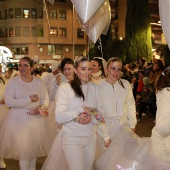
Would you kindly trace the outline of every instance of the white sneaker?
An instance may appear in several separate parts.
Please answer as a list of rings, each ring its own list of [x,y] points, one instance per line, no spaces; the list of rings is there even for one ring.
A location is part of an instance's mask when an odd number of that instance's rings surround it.
[[[3,159],[4,158],[0,158],[0,168],[4,169],[5,167],[6,169],[6,165]]]

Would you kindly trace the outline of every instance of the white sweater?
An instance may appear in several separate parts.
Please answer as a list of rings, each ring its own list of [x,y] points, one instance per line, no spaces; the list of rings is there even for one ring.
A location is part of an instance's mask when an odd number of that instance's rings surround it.
[[[11,108],[15,108],[25,110],[31,110],[41,105],[48,107],[49,103],[49,98],[46,87],[42,80],[33,76],[33,81],[29,83],[24,82],[20,77],[21,76],[17,76],[12,78],[8,81],[5,92],[5,101],[7,106]],[[34,102],[32,102],[29,96],[34,94],[38,94],[40,101]]]
[[[168,91],[167,89],[169,88],[164,88],[163,90],[157,93],[157,107],[156,120],[156,124],[152,131],[151,140],[151,142],[149,148],[149,153],[153,156],[166,162],[170,163],[170,91]],[[170,90],[170,87],[169,89]]]
[[[83,101],[83,99],[76,96],[72,88],[69,83],[65,83],[60,86],[59,87],[57,91],[55,99],[56,101],[56,111],[55,109],[56,120],[58,124],[62,124],[62,127],[63,131],[69,135],[74,136],[90,136],[95,134],[96,133],[96,129],[94,124],[97,122],[93,117],[92,121],[88,124],[84,125],[78,123],[73,120],[78,117],[79,113],[81,113],[85,110],[83,110],[83,106],[87,106],[100,111],[101,112],[103,112],[101,108],[101,103],[100,101],[98,87],[94,83],[90,82],[89,82],[81,87],[85,96],[85,101]]]
[[[124,124],[124,123],[128,124],[131,128],[135,128],[137,122],[136,120],[136,116],[135,101],[132,92],[131,86],[129,82],[127,80],[121,79],[125,88],[124,88],[120,85],[118,81],[112,86],[112,85],[108,83],[104,80],[99,84],[100,94],[102,105],[104,116],[106,123],[106,125],[110,118],[114,118],[119,120],[120,124]]]

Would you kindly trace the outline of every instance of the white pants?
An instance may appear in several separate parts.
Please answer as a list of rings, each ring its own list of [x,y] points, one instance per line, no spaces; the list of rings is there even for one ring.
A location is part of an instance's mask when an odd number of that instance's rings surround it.
[[[20,170],[35,170],[36,168],[36,162],[37,158],[30,160],[19,160]]]
[[[69,136],[65,134],[63,134],[62,144],[64,152],[69,168],[69,170],[91,170],[94,159],[96,147],[96,136],[82,137],[77,137]]]

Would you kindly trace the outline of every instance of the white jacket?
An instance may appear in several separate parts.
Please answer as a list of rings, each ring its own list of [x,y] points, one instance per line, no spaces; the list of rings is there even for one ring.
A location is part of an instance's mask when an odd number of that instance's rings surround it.
[[[125,123],[131,128],[135,128],[137,122],[136,119],[136,113],[135,102],[132,91],[130,83],[127,80],[121,79],[122,82],[125,88],[124,88],[120,85],[118,81],[112,86],[112,85],[108,83],[104,80],[99,84],[99,87],[102,105],[103,110],[104,110],[103,114],[107,125],[107,120],[111,119],[109,118],[114,118],[119,120],[120,124],[121,125]]]
[[[164,88],[164,89],[157,93],[157,107],[156,120],[156,124],[152,131],[151,140],[151,142],[149,146],[149,154],[150,154],[155,157],[164,161],[170,163],[170,91],[170,87],[168,91],[167,89],[169,88]]]
[[[94,124],[98,122],[93,118],[91,122],[89,124],[83,125],[78,123],[74,121],[75,117],[76,119],[80,113],[84,112],[83,107],[83,106],[87,106],[96,109],[102,113],[103,112],[101,106],[101,104],[99,96],[99,91],[98,86],[91,82],[86,83],[88,84],[82,85],[82,89],[85,96],[86,101],[83,101],[83,99],[76,96],[74,91],[69,83],[65,83],[59,86],[58,90],[57,90],[55,98],[56,102],[56,108],[55,112],[56,120],[58,124],[62,124],[62,128],[64,132],[72,136],[88,136],[95,135],[96,131],[95,125]]]

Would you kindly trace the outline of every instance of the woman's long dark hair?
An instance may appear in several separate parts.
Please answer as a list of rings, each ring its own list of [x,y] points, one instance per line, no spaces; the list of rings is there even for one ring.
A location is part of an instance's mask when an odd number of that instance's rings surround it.
[[[85,99],[85,97],[83,93],[82,88],[81,82],[77,75],[75,73],[75,75],[74,79],[69,82],[77,97],[82,98],[83,98],[84,101]],[[74,68],[77,69],[80,63],[83,62],[90,61],[85,57],[81,57],[77,59],[76,59],[74,63]]]
[[[109,59],[108,62],[107,67],[108,69],[109,64],[113,62],[118,62],[122,63],[122,62],[119,58],[115,57],[113,57]],[[120,85],[124,88],[125,88],[125,87],[123,83],[119,77],[118,81]]]
[[[5,81],[0,75],[0,81],[2,81],[5,86]]]
[[[74,61],[70,58],[64,58],[61,62],[61,68],[60,66],[62,73],[64,72],[64,68],[66,64],[70,64],[74,66]]]

